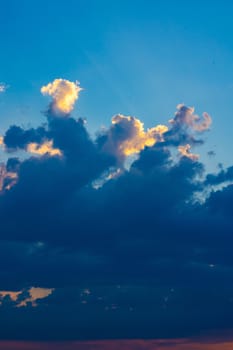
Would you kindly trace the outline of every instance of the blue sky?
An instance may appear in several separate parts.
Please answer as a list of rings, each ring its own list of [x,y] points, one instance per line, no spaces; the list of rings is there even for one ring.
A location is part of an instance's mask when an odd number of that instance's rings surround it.
[[[222,162],[228,165],[230,161],[229,145],[231,141],[233,106],[232,100],[233,90],[233,47],[232,36],[233,30],[232,15],[233,5],[228,1],[131,1],[127,0],[111,1],[76,1],[72,0],[64,1],[12,1],[2,2],[0,18],[1,23],[0,44],[1,53],[0,60],[0,76],[2,81],[10,85],[6,93],[0,96],[1,116],[1,130],[5,130],[15,119],[20,124],[37,124],[43,117],[40,112],[44,110],[47,102],[40,94],[40,87],[58,77],[79,81],[84,89],[76,108],[76,114],[87,118],[90,130],[94,132],[102,125],[109,125],[111,116],[117,113],[134,115],[143,120],[146,127],[165,122],[172,117],[177,104],[182,102],[195,107],[198,114],[207,111],[212,115],[213,121],[212,132],[207,134],[208,142],[202,152],[212,149],[217,153],[216,161]]]

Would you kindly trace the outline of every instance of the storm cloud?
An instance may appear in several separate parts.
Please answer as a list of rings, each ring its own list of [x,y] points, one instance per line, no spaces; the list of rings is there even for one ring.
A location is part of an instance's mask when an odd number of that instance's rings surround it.
[[[110,126],[93,138],[89,134],[84,120],[73,118],[70,114],[79,95],[79,85],[63,79],[58,79],[42,88],[42,93],[52,96],[52,101],[45,116],[46,124],[37,128],[26,129],[17,125],[11,125],[2,138],[2,144],[8,157],[7,163],[2,162],[0,173],[0,220],[1,224],[0,275],[2,298],[0,322],[1,330],[7,313],[7,325],[1,333],[2,338],[24,339],[30,329],[31,339],[58,339],[135,338],[163,338],[190,336],[209,329],[233,328],[233,261],[231,249],[233,241],[233,227],[232,214],[233,202],[232,167],[208,175],[199,155],[192,153],[192,147],[203,144],[202,134],[211,126],[211,117],[205,112],[202,118],[194,114],[194,109],[179,104],[175,115],[167,125],[156,125],[145,131],[142,121],[134,116],[115,115]],[[36,306],[29,301],[20,309],[10,293],[29,293],[32,287],[54,291],[37,301]],[[26,156],[18,158],[17,150],[24,150]],[[135,156],[128,167],[127,156]],[[23,294],[23,300],[31,299]]]

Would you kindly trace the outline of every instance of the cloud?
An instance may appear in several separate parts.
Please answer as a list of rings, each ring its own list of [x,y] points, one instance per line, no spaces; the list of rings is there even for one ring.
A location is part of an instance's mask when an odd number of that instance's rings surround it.
[[[180,104],[176,106],[178,111],[177,111],[174,118],[170,120],[170,122],[173,126],[175,128],[185,127],[189,127],[193,130],[198,132],[202,132],[209,129],[210,126],[212,122],[212,120],[208,113],[203,113],[203,118],[200,118],[198,115],[194,114],[195,109],[192,107],[187,107],[182,104]]]
[[[203,113],[202,118],[195,114],[194,113],[194,107],[188,107],[182,104],[178,104],[176,112],[174,118],[169,120],[171,127],[168,131],[164,136],[166,145],[173,146],[178,146],[182,145],[183,146],[189,144],[190,146],[203,144],[203,140],[199,138],[201,134],[209,129],[211,125],[212,121],[211,117],[207,113]]]
[[[231,166],[226,169],[222,169],[216,174],[208,174],[206,178],[206,185],[216,185],[223,184],[228,182],[232,182],[233,180],[233,166]]]
[[[177,106],[178,111],[175,113],[175,117],[169,121],[171,127],[164,125],[158,125],[149,129],[145,130],[142,122],[137,118],[130,116],[125,116],[121,114],[115,115],[112,119],[112,124],[109,129],[105,130],[98,137],[97,141],[102,149],[104,151],[115,155],[120,163],[127,157],[134,154],[138,154],[147,147],[152,147],[157,143],[163,143],[167,146],[178,146],[178,149],[181,154],[193,160],[197,160],[198,156],[190,152],[191,145],[196,145],[204,143],[201,139],[197,139],[196,135],[208,130],[212,122],[211,118],[207,113],[203,113],[203,118],[200,118],[198,115],[194,114],[194,108],[181,104]]]
[[[2,144],[5,146],[6,150],[10,152],[15,151],[22,149],[26,150],[29,143],[37,143],[41,144],[42,143],[46,140],[47,136],[47,132],[45,128],[44,127],[32,128],[26,130],[19,126],[13,125],[9,127],[9,128],[6,132],[2,140]]]
[[[30,305],[33,307],[37,307],[37,301],[43,299],[47,297],[51,294],[53,293],[54,289],[49,288],[31,287],[27,289],[22,291],[1,291],[0,289],[0,305],[4,306],[5,303],[11,301],[11,305],[14,307],[27,307],[25,306]]]
[[[21,292],[19,303],[27,301],[27,307],[15,307],[15,300],[10,295],[0,307],[0,319],[1,337],[7,339],[30,339],[119,338],[184,337],[213,329],[232,328],[233,261],[231,248],[233,243],[233,212],[232,167],[220,169],[217,174],[206,174],[205,166],[190,148],[203,144],[202,133],[210,127],[210,119],[205,114],[202,119],[194,114],[194,109],[180,105],[170,126],[158,125],[146,130],[138,118],[119,114],[113,117],[110,127],[95,137],[91,137],[82,119],[76,119],[60,108],[58,103],[67,93],[73,96],[66,83],[62,83],[60,93],[51,92],[53,100],[43,125],[33,128],[25,128],[15,125],[9,127],[2,139],[7,160],[1,167],[0,220],[1,224],[0,243],[0,290],[15,293]],[[32,291],[29,286],[50,290],[54,289],[52,293],[36,300],[37,308],[32,305]],[[133,154],[137,154],[126,167],[125,163]],[[75,101],[68,98],[69,109]],[[174,156],[178,149],[182,157]]]
[[[9,86],[4,83],[0,82],[0,93],[4,93],[8,87]]]
[[[125,116],[121,114],[117,114],[112,119],[112,124],[110,128],[104,134],[100,136],[99,141],[102,145],[103,149],[108,152],[114,154],[119,158],[123,158],[131,155],[140,153],[145,147],[151,147],[157,142],[163,142],[163,134],[168,131],[168,127],[164,125],[158,125],[149,129],[145,131],[143,123],[138,119],[134,117],[130,116]]]
[[[207,155],[210,157],[214,157],[216,155],[215,151],[211,150],[207,152]]]
[[[58,115],[68,115],[73,109],[75,103],[79,96],[79,93],[82,89],[77,82],[72,82],[68,80],[64,79],[55,79],[54,81],[46,85],[41,88],[41,93],[44,95],[48,95],[52,97],[52,101],[50,106],[50,110],[53,114]]]
[[[43,144],[31,143],[30,142],[27,146],[27,152],[33,153],[34,154],[43,155],[47,154],[51,156],[61,156],[62,154],[62,153],[58,148],[54,148],[53,145],[53,141],[45,141]]]
[[[181,155],[190,159],[194,161],[197,161],[199,159],[199,155],[191,153],[190,151],[191,147],[188,143],[187,145],[182,146],[181,144],[178,148],[178,149]]]

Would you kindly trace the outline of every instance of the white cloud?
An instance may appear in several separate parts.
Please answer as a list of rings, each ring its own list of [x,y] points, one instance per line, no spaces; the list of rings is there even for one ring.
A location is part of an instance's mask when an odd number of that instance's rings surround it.
[[[5,83],[0,82],[0,93],[4,93],[8,87]]]

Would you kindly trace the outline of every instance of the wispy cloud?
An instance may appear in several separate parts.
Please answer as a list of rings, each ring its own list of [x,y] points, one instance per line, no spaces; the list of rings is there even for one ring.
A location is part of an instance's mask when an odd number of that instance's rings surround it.
[[[9,86],[7,84],[0,82],[0,93],[4,93],[7,89]]]

